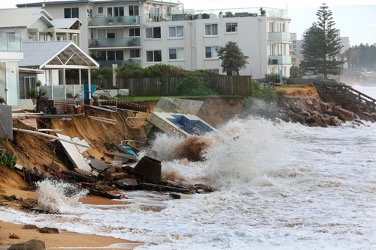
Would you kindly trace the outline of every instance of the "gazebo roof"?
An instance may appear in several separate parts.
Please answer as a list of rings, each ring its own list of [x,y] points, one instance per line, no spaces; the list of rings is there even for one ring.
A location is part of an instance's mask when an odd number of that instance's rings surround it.
[[[22,50],[24,55],[24,59],[20,60],[19,67],[29,68],[44,69],[94,69],[99,68],[99,64],[91,57],[79,48],[74,42],[70,41],[52,41],[48,42],[22,42]]]

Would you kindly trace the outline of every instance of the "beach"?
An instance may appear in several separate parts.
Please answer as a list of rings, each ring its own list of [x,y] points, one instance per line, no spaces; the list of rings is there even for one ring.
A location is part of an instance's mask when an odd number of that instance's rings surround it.
[[[83,250],[88,249],[133,249],[141,244],[137,242],[129,241],[112,237],[101,236],[90,234],[75,233],[61,230],[58,234],[51,234],[41,233],[36,229],[23,229],[24,224],[18,224],[5,222],[0,220],[0,250],[8,249],[11,245],[25,242],[32,239],[36,239],[45,242],[46,249],[58,249],[62,250],[67,249],[74,249],[79,248]],[[17,199],[35,199],[37,194],[33,191],[24,191],[18,188],[3,185],[2,190],[2,195],[15,195]],[[87,196],[79,201],[85,204],[94,204],[111,205],[122,204],[123,202],[95,196]],[[15,209],[20,209],[19,204],[12,201],[12,202],[1,199],[0,204]],[[19,236],[19,239],[12,238],[8,237],[12,234]]]

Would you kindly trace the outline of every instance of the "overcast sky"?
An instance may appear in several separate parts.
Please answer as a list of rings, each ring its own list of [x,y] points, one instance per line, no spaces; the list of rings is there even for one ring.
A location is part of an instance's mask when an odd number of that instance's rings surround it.
[[[299,39],[305,30],[310,27],[313,22],[317,21],[316,13],[322,3],[325,2],[333,13],[333,17],[336,24],[335,27],[341,30],[341,36],[350,37],[350,45],[370,44],[376,43],[376,0],[287,0],[263,0],[265,1],[255,0],[179,0],[183,4],[185,9],[205,10],[212,9],[224,10],[232,8],[261,7],[266,7],[286,9],[287,7],[289,17],[292,19],[290,25],[290,32],[297,33]],[[23,3],[40,2],[44,0],[14,0],[10,1],[1,0],[0,4],[0,8],[13,8],[16,4]],[[173,2],[177,2],[177,0],[170,0]]]

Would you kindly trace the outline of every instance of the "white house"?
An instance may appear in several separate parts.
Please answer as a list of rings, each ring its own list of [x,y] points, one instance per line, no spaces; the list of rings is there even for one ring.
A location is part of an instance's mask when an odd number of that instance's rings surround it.
[[[119,0],[98,1],[86,0],[78,1],[62,1],[38,3],[18,4],[19,8],[43,6],[54,18],[77,18],[82,22],[80,47],[99,61],[102,66],[121,65],[125,63],[135,63],[143,67],[159,63],[169,64],[181,67],[188,70],[205,69],[222,73],[221,63],[217,56],[215,49],[219,46],[223,46],[229,41],[236,42],[244,54],[249,57],[248,62],[245,69],[241,70],[241,75],[251,75],[255,78],[260,78],[269,73],[281,73],[288,78],[291,65],[290,49],[291,45],[291,37],[289,31],[289,19],[285,10],[268,8],[261,9],[257,8],[244,9],[217,10],[199,11],[181,9],[179,3],[168,1],[159,1],[143,0],[139,1]]]
[[[5,32],[0,30],[0,97],[4,98],[7,104],[13,107],[17,107],[19,104],[19,88],[18,84],[19,68],[19,63],[23,58],[23,54],[21,50],[21,41],[20,34],[13,30]]]

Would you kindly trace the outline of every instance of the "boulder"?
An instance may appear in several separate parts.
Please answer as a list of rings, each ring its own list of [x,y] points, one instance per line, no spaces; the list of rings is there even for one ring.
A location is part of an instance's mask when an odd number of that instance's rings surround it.
[[[15,244],[9,247],[8,250],[44,250],[46,249],[45,244],[44,242],[40,240],[33,239],[28,241],[27,242]]]
[[[354,113],[339,106],[340,107],[336,106],[338,107],[333,107],[333,113],[335,113],[341,120],[346,121],[350,121],[354,119]]]
[[[59,230],[57,228],[53,228],[45,227],[44,228],[40,228],[39,231],[40,233],[51,234],[59,234]]]

